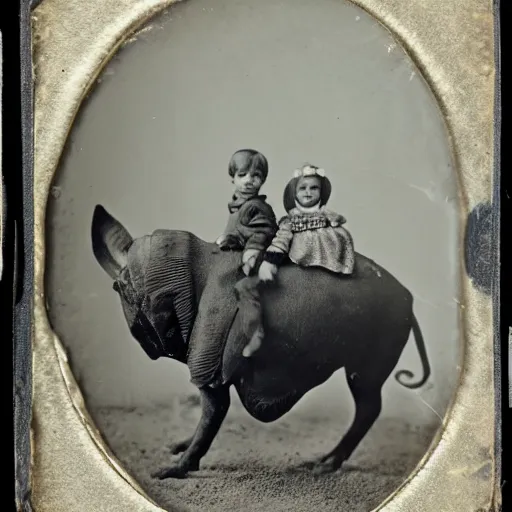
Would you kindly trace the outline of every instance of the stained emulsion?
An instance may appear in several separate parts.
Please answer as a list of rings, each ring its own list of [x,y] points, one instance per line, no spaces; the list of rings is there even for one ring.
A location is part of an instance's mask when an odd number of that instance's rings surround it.
[[[385,415],[402,418],[404,409],[417,422],[439,422],[455,386],[459,361],[457,235],[457,192],[448,141],[438,107],[420,75],[401,48],[377,22],[350,4],[325,0],[320,9],[314,0],[275,3],[269,0],[260,1],[257,9],[248,1],[223,0],[212,7],[204,0],[178,4],[123,48],[106,69],[78,117],[54,185],[48,217],[49,253],[47,282],[51,321],[69,351],[74,369],[91,404],[125,406],[170,403],[183,393],[193,392],[186,369],[170,361],[149,361],[128,332],[115,293],[92,257],[89,235],[93,205],[103,203],[136,237],[160,227],[189,230],[212,241],[223,226],[230,189],[226,161],[238,147],[257,147],[270,159],[270,174],[264,189],[278,216],[282,215],[281,190],[295,168],[310,160],[325,168],[333,182],[332,206],[345,214],[357,249],[388,269],[415,295],[415,311],[423,328],[433,372],[430,382],[419,393],[410,393],[391,382],[385,386]],[[329,403],[349,412],[352,404],[342,377],[337,376],[307,396],[298,407],[321,412]],[[397,368],[420,372],[420,363],[413,343],[409,342]]]

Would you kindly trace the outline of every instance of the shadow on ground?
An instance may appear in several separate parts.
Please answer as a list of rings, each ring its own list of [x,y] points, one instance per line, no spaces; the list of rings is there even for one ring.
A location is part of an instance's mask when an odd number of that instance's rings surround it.
[[[112,450],[124,466],[136,479],[150,497],[166,510],[172,510],[172,504],[178,501],[186,504],[190,512],[229,512],[233,511],[264,512],[309,512],[313,510],[359,512],[370,511],[385,499],[404,481],[426,452],[437,427],[416,427],[399,420],[380,418],[343,469],[333,474],[315,476],[299,466],[304,460],[326,453],[336,444],[350,423],[338,410],[319,418],[293,411],[274,424],[262,424],[254,420],[238,405],[234,404],[217,438],[202,463],[201,470],[185,480],[154,480],[150,475],[154,470],[167,465],[173,457],[168,448],[171,443],[189,436],[196,427],[200,411],[197,400],[184,397],[170,407],[150,408],[102,408],[91,411],[98,426]]]

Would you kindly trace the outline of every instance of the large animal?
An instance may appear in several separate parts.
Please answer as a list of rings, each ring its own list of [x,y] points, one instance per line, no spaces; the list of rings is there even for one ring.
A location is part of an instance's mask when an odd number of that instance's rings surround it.
[[[360,254],[356,254],[355,272],[351,277],[338,276],[321,269],[312,268],[304,269],[291,263],[281,266],[275,282],[261,292],[266,336],[262,346],[252,359],[241,357],[244,342],[240,323],[235,316],[219,358],[219,367],[223,377],[219,385],[200,387],[202,413],[198,426],[192,436],[173,445],[172,453],[183,453],[178,461],[153,474],[158,478],[184,478],[188,472],[198,470],[200,461],[216,436],[230,406],[229,387],[234,386],[247,413],[264,423],[277,420],[290,410],[307,392],[323,383],[338,369],[345,368],[348,385],[355,401],[356,411],[351,427],[330,452],[310,464],[315,472],[335,471],[348,459],[381,413],[381,389],[396,365],[412,330],[423,367],[423,376],[417,382],[409,370],[400,370],[394,377],[408,389],[423,386],[431,373],[421,331],[413,311],[412,294],[382,267]],[[159,230],[136,239],[99,204],[94,211],[91,230],[93,251],[98,262],[113,281],[132,335],[151,358],[170,357],[187,364],[187,345],[197,312],[201,307],[201,295],[210,271],[215,268],[216,258],[233,258],[234,270],[238,263],[239,253],[216,253],[212,245],[185,231]]]

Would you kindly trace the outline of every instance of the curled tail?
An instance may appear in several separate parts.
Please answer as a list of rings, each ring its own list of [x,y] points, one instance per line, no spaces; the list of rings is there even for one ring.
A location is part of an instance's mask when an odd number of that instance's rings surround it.
[[[413,379],[415,374],[408,370],[400,370],[395,375],[395,379],[404,386],[411,389],[415,389],[423,386],[430,376],[431,370],[422,333],[415,315],[413,315],[412,324],[412,329],[422,364],[423,370],[423,376],[420,381],[411,383],[404,382],[404,377],[407,379]]]
[[[126,229],[100,205],[97,205],[94,210],[91,228],[92,247],[95,257],[100,265],[111,278],[115,280],[119,275],[120,271],[127,265],[127,254],[128,250],[133,243],[133,239]]]

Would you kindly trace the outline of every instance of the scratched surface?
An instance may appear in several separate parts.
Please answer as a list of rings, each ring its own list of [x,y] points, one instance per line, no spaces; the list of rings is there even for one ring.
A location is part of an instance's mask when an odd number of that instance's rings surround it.
[[[414,295],[414,308],[425,338],[432,369],[428,385],[414,393],[390,379],[384,390],[386,404],[381,414],[423,424],[443,415],[456,386],[461,349],[458,314],[461,302],[457,258],[457,189],[449,143],[438,106],[408,57],[387,32],[359,8],[340,2],[327,2],[321,10],[315,0],[261,0],[256,11],[250,1],[196,0],[179,4],[150,25],[107,66],[76,120],[49,199],[48,222],[47,298],[52,325],[64,343],[91,406],[141,406],[169,402],[175,393],[190,391],[188,370],[169,361],[151,362],[129,336],[115,292],[91,253],[89,234],[90,220],[96,203],[102,203],[135,237],[159,227],[186,229],[207,240],[215,240],[226,222],[226,203],[232,191],[226,165],[233,151],[250,144],[264,152],[270,163],[269,177],[263,188],[278,217],[284,214],[281,195],[295,168],[307,159],[325,168],[334,187],[329,207],[345,216],[357,250],[391,271]],[[346,386],[330,380],[307,406],[312,414],[325,408],[325,400],[337,399],[345,410],[353,401]],[[422,372],[412,336],[397,367]],[[321,34],[306,31],[310,25],[325,27]]]
[[[38,510],[74,510],[79,502],[82,510],[156,510],[157,506],[150,503],[102,443],[89,418],[59,342],[52,334],[45,311],[44,278],[45,241],[44,234],[46,200],[63,145],[84,93],[94,81],[100,68],[108,59],[127,30],[170,2],[154,0],[101,1],[97,4],[62,0],[44,0],[34,14],[34,52],[36,77],[35,136],[36,143],[35,228],[36,235],[34,373],[34,416],[32,431],[35,448],[33,462],[33,498]],[[468,209],[490,200],[492,152],[493,67],[492,56],[492,16],[490,3],[472,0],[466,2],[433,0],[427,5],[420,0],[412,2],[366,0],[358,2],[388,24],[422,65],[447,117],[457,160],[457,173],[465,201],[460,210],[464,219]],[[434,451],[414,476],[384,508],[388,510],[423,511],[488,509],[494,488],[493,473],[493,428],[492,315],[489,298],[464,279],[461,307],[465,346],[464,377],[460,383],[456,402],[450,410],[445,431]]]

